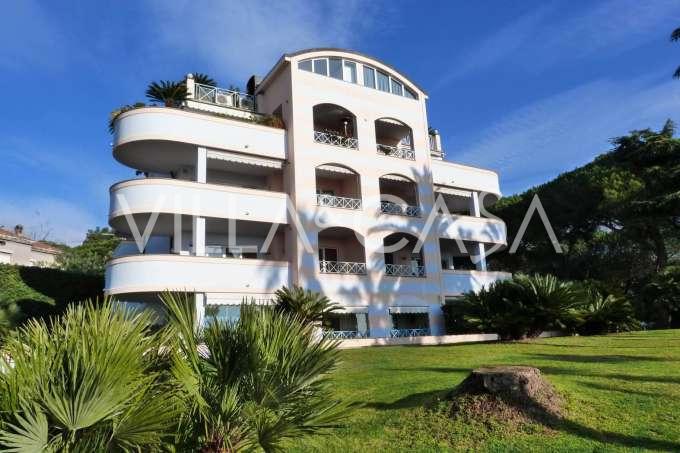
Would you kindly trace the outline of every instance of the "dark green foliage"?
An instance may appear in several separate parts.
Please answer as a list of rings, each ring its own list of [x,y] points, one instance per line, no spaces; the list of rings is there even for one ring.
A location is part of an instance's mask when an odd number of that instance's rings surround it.
[[[319,322],[323,320],[324,315],[341,309],[340,305],[332,302],[326,297],[319,293],[304,289],[295,285],[292,289],[284,287],[276,291],[274,308],[277,312],[290,314],[310,323]]]
[[[580,334],[589,335],[639,330],[641,326],[636,318],[634,306],[627,297],[609,292],[601,285],[591,284],[582,288],[583,302],[580,307],[580,320],[577,330]]]
[[[210,86],[215,86],[217,85],[214,79],[213,79],[209,76],[207,74],[201,73],[193,73],[193,76],[194,82],[200,84]]]
[[[82,300],[98,298],[102,295],[104,283],[102,276],[95,276],[63,271],[56,269],[33,267],[28,267],[0,264],[0,309],[10,316],[11,322],[10,327],[26,318],[42,318],[63,313],[69,303]]]
[[[169,376],[161,370],[166,349],[162,335],[151,333],[151,315],[147,313],[129,313],[106,301],[102,304],[87,303],[71,306],[64,315],[49,324],[44,321],[31,321],[8,339],[0,356],[0,441],[3,451],[157,451],[172,444],[175,426],[181,409],[178,388],[168,381]]]
[[[517,275],[513,279],[495,282],[487,289],[483,289],[477,293],[467,293],[453,303],[445,305],[444,309],[447,325],[454,329],[453,333],[469,333],[474,332],[497,333],[501,339],[509,339],[513,340],[538,336],[542,332],[548,330],[561,330],[572,331],[578,323],[578,314],[579,294],[571,284],[561,281],[550,275]]]
[[[176,82],[174,81],[164,80],[159,82],[151,82],[146,91],[146,95],[149,100],[161,103],[167,107],[178,107],[187,97],[187,90],[185,81]]]
[[[640,299],[638,310],[642,318],[652,323],[653,327],[662,328],[680,328],[680,265],[667,266],[668,267],[658,274],[649,279],[647,283],[642,286]]]
[[[57,263],[60,269],[73,272],[96,275],[104,275],[105,267],[106,262],[110,260],[115,249],[121,241],[109,228],[98,228],[88,231],[85,239],[81,245],[67,249],[57,259]]]
[[[314,337],[314,326],[287,314],[282,314],[266,308],[242,304],[240,320],[232,323],[221,321],[209,322],[205,328],[197,327],[192,299],[186,295],[166,293],[161,297],[167,309],[168,335],[176,341],[173,347],[172,374],[181,387],[187,407],[180,421],[178,433],[179,451],[281,451],[286,440],[320,432],[336,425],[344,409],[336,401],[330,387],[329,373],[337,366],[338,356],[335,342]]]

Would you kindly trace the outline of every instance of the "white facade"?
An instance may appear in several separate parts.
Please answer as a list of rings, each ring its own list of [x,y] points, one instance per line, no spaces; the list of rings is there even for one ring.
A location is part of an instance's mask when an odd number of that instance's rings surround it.
[[[146,174],[146,178],[121,182],[111,187],[110,225],[131,240],[122,244],[107,268],[106,291],[126,301],[168,289],[196,292],[199,313],[229,316],[244,297],[265,301],[282,285],[298,285],[321,293],[345,307],[346,314],[332,319],[333,334],[341,338],[443,335],[442,305],[446,298],[477,289],[509,274],[487,271],[485,253],[506,243],[505,225],[500,219],[483,217],[484,207],[500,197],[498,177],[494,172],[444,161],[439,136],[428,128],[425,93],[395,69],[358,53],[336,49],[315,49],[284,55],[250,96],[195,84],[192,77],[187,78],[189,98],[181,109],[158,107],[140,108],[121,114],[115,122],[114,157],[122,163]],[[264,126],[282,121],[283,127]]]

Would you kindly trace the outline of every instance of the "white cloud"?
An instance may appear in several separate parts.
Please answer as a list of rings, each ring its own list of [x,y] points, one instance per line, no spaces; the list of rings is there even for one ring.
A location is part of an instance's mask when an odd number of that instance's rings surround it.
[[[610,149],[609,139],[626,134],[631,130],[648,128],[659,129],[668,118],[680,120],[680,83],[671,79],[664,73],[631,80],[602,79],[584,84],[534,103],[509,114],[502,120],[480,132],[477,139],[448,153],[449,158],[457,162],[467,163],[495,169],[500,172],[501,184],[506,194],[517,192],[586,163],[596,156]]]
[[[93,228],[100,224],[94,216],[76,204],[60,199],[49,197],[22,197],[12,196],[10,200],[3,195],[0,199],[0,224],[8,229],[12,229],[14,225],[22,224],[29,235],[38,239],[45,239],[62,242],[71,245],[77,245],[82,242],[88,229]]]
[[[199,3],[187,0],[170,4],[160,0],[150,0],[149,5],[160,43],[168,48],[185,55],[198,55],[213,70],[242,78],[257,73],[264,75],[283,53],[310,47],[350,47],[358,42],[368,29],[379,36],[380,28],[377,19],[384,24],[389,24],[389,8],[381,7],[380,15],[376,15],[377,4],[355,0],[347,0],[340,2],[319,2],[307,0],[296,0],[289,2],[278,2],[262,0],[246,2],[228,2],[213,0]]]

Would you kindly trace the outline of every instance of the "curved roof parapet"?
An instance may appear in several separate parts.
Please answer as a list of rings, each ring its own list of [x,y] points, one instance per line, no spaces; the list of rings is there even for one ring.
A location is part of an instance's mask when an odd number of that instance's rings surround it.
[[[392,66],[372,56],[354,50],[329,47],[323,47],[321,48],[312,48],[304,49],[293,52],[283,54],[277,62],[262,80],[258,86],[256,91],[258,91],[267,84],[270,78],[279,68],[285,61],[307,54],[313,54],[323,52],[327,52],[342,53],[355,56],[364,61],[370,62],[377,66],[390,71],[400,78],[402,81],[406,82],[419,91],[426,98],[428,97],[425,91],[409,77],[399,70]]]

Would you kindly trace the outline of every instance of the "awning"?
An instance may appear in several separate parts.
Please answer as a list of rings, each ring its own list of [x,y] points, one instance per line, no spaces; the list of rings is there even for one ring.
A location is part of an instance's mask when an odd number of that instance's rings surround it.
[[[404,124],[402,122],[388,118],[381,118],[376,121],[387,123],[396,125],[400,126],[404,126]]]
[[[465,197],[470,197],[473,192],[444,186],[435,185],[434,190],[439,193],[450,195]]]
[[[211,159],[228,161],[243,164],[277,169],[281,169],[283,165],[283,162],[279,160],[245,155],[241,154],[223,151],[207,150],[207,158]]]
[[[359,314],[368,313],[368,308],[369,307],[366,306],[362,307],[343,307],[340,310],[332,312],[333,313],[343,314],[341,313]]]
[[[429,313],[429,307],[425,306],[396,306],[394,307],[390,307],[389,310],[391,314],[401,314],[422,313]]]
[[[400,175],[392,174],[388,174],[380,177],[380,179],[384,179],[394,181],[409,183],[413,183],[413,181],[406,177]]]
[[[321,165],[317,167],[318,170],[328,172],[343,174],[348,174],[352,175],[356,174],[352,171],[346,168],[340,166],[332,165]]]

